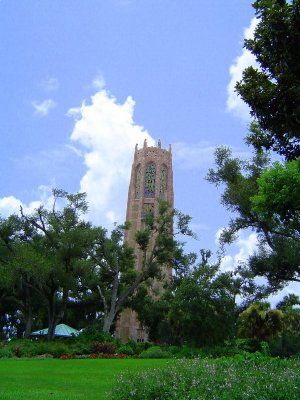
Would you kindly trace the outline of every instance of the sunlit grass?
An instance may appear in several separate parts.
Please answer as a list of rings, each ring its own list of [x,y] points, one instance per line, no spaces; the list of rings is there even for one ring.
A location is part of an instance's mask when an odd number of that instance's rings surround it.
[[[166,360],[156,360],[146,359],[142,360],[130,359],[117,359],[105,360],[101,359],[89,360],[59,360],[53,359],[39,360],[35,359],[21,360],[8,360],[0,360],[0,400],[33,400],[37,399],[42,400],[48,399],[57,400],[75,400],[79,399],[92,400],[104,400],[109,399],[108,394],[113,386],[116,377],[121,371],[129,370],[133,372],[142,370],[149,367],[165,365]]]

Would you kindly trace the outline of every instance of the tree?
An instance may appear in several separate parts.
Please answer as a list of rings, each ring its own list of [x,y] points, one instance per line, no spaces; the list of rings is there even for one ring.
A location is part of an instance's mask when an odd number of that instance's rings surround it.
[[[232,273],[220,271],[220,262],[210,263],[211,252],[206,250],[200,250],[200,262],[194,259],[192,263],[186,264],[186,271],[179,276],[172,280],[166,289],[162,297],[155,299],[147,294],[147,290],[143,288],[137,294],[135,308],[138,312],[139,318],[149,329],[150,340],[166,343],[179,344],[187,343],[198,346],[209,345],[220,343],[234,334],[237,314],[238,309],[235,302],[237,294],[244,293],[248,290],[243,286],[250,282],[249,278],[243,279],[242,275],[237,279]]]
[[[283,163],[276,162],[271,167],[264,169],[258,180],[258,193],[251,197],[252,207],[253,211],[259,215],[267,222],[269,226],[275,226],[285,230],[281,234],[289,237],[293,237],[300,234],[300,159]]]
[[[282,330],[283,324],[283,315],[282,311],[276,309],[271,311],[269,303],[261,303],[258,302],[251,305],[244,311],[239,315],[239,322],[238,336],[245,338],[252,338],[259,341],[267,341],[270,337],[275,335]]]
[[[210,169],[207,178],[212,183],[216,185],[226,185],[221,200],[227,209],[235,214],[230,221],[229,226],[223,230],[220,240],[222,244],[229,244],[233,241],[240,230],[250,228],[258,233],[259,245],[258,251],[249,259],[249,266],[254,274],[264,276],[268,279],[271,289],[275,291],[289,281],[299,281],[300,247],[299,226],[299,160],[288,162],[283,165],[276,163],[271,167],[266,155],[257,151],[252,161],[243,161],[237,158],[233,158],[230,149],[220,148],[216,151],[216,170]]]
[[[174,291],[174,297],[170,304],[170,309],[168,313],[168,319],[173,330],[181,344],[188,342],[194,345],[210,345],[222,342],[225,339],[233,335],[235,315],[235,295],[233,289],[231,274],[220,272],[220,263],[212,264],[208,262],[211,255],[210,251],[202,250],[200,263],[189,273],[182,280],[178,286]]]
[[[28,337],[32,330],[33,313],[37,306],[36,296],[29,287],[32,277],[26,266],[32,264],[24,262],[24,258],[28,258],[32,259],[32,254],[31,248],[26,241],[28,237],[28,232],[23,231],[21,220],[17,216],[13,215],[5,219],[0,219],[0,283],[2,316],[6,314],[6,319],[9,318],[16,321],[20,320],[20,325],[25,331],[24,336]],[[15,325],[15,330],[18,334],[19,328]]]
[[[133,253],[133,249],[129,248],[123,240],[124,232],[128,225],[116,227],[108,238],[106,234],[98,235],[95,240],[93,246],[90,256],[94,263],[94,276],[93,285],[97,288],[104,308],[103,327],[104,332],[109,332],[116,318],[123,308],[127,306],[136,291],[143,283],[153,287],[153,282],[164,280],[167,265],[172,266],[176,259],[178,260],[179,250],[181,246],[174,238],[177,233],[192,235],[188,227],[189,217],[171,209],[166,201],[159,201],[159,211],[157,217],[151,213],[147,214],[144,221],[145,225],[144,229],[136,232],[136,242],[142,255],[140,264],[135,266],[135,259]],[[173,230],[173,223],[176,216],[178,232]]]
[[[290,294],[284,297],[282,301],[279,302],[275,307],[280,310],[284,313],[284,334],[288,333],[297,335],[299,338],[300,326],[300,308],[299,310],[300,302],[300,298],[294,294]]]
[[[37,299],[45,308],[48,319],[48,338],[53,339],[56,325],[63,319],[72,292],[76,287],[77,282],[83,275],[88,264],[87,256],[93,237],[93,231],[90,224],[81,219],[81,215],[87,211],[86,195],[81,193],[75,194],[69,194],[65,191],[54,189],[53,194],[53,204],[52,209],[47,209],[42,205],[32,214],[25,214],[21,208],[21,217],[12,216],[1,224],[1,238],[2,272],[6,274],[7,279],[11,278],[11,283],[22,311],[26,314],[27,309],[30,314],[27,319],[28,323],[32,318],[32,301]],[[64,203],[64,207],[58,209],[57,205],[59,201]],[[15,221],[15,228],[10,222]],[[31,328],[29,323],[26,333]],[[13,227],[10,231],[9,226]]]
[[[270,282],[289,281],[300,282],[300,159],[281,164],[277,162],[265,170],[258,179],[258,193],[251,198],[252,209],[264,223],[267,228],[265,235],[265,240],[261,242],[259,253],[255,254],[250,260],[250,264],[253,271],[260,275],[266,276]]]
[[[252,116],[256,118],[261,129],[252,132],[248,137],[248,142],[258,149],[271,149],[284,156],[289,160],[294,159],[300,156],[300,70],[299,66],[300,54],[300,0],[289,1],[283,0],[258,0],[253,3],[259,23],[255,30],[253,39],[246,39],[244,45],[255,56],[260,68],[249,67],[244,70],[242,80],[236,84],[236,91],[250,107]]]

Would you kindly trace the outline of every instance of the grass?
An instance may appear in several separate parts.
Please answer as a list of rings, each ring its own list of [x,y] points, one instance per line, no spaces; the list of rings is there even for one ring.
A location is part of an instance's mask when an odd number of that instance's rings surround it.
[[[42,400],[50,399],[55,400],[105,400],[110,398],[108,394],[113,387],[116,376],[120,373],[126,370],[133,372],[137,372],[150,367],[166,365],[166,360],[160,360],[146,359],[142,360],[130,359],[123,359],[67,360],[47,359],[43,360],[31,359],[9,359],[7,360],[0,360],[0,399],[3,400]]]

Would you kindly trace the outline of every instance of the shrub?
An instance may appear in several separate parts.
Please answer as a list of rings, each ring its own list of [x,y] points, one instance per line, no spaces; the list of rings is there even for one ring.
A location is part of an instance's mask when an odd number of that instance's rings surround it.
[[[32,355],[37,356],[37,355],[50,354],[55,358],[60,358],[63,354],[67,354],[69,351],[69,346],[65,343],[58,341],[46,341],[44,342],[36,342],[32,351]]]
[[[8,343],[7,343],[6,347],[11,351],[13,352],[14,356],[19,357],[31,357],[34,348],[34,344],[31,340],[27,339],[15,339]]]
[[[118,350],[117,350],[119,354],[122,353],[120,354],[125,354],[130,356],[134,355],[134,350],[132,348],[129,344],[125,344],[118,347]]]
[[[284,333],[283,335],[279,337],[275,337],[271,338],[269,342],[270,352],[272,356],[287,357],[295,356],[296,355],[300,355],[300,334],[292,333]]]
[[[0,359],[3,358],[10,358],[14,357],[14,355],[12,351],[6,347],[1,347],[0,350]]]
[[[159,358],[171,358],[171,353],[168,352],[163,350],[158,346],[154,346],[150,347],[146,350],[142,352],[139,356],[141,358],[152,358],[150,359]]]
[[[183,347],[179,346],[168,346],[168,348],[167,348],[170,353],[175,356],[176,356],[182,351]]]
[[[239,339],[241,338],[237,339],[233,342],[233,346],[240,350],[248,352],[254,352],[259,351],[261,350],[260,343],[259,341],[251,338],[249,338]]]
[[[187,346],[182,346],[175,356],[177,358],[195,358],[203,356],[203,352],[201,349]]]
[[[91,342],[79,341],[77,343],[77,341],[69,346],[69,353],[76,355],[87,355],[91,353],[92,353],[93,348],[93,344]]]
[[[143,351],[148,349],[150,347],[154,345],[149,342],[137,342],[133,340],[129,340],[126,344],[127,345],[129,345],[132,349],[134,353],[134,355],[138,355],[142,353]]]
[[[105,342],[110,342],[114,341],[114,339],[111,334],[102,332],[102,326],[100,323],[96,323],[84,328],[76,338],[76,341],[87,341],[94,342],[92,341]]]
[[[92,349],[92,353],[113,354],[115,354],[116,350],[116,347],[114,343],[110,342],[99,342],[97,341],[93,343]]]
[[[255,353],[246,353],[245,358],[241,355],[230,358],[195,360],[174,360],[165,367],[149,369],[139,373],[127,373],[120,376],[117,385],[115,383],[112,395],[112,400],[170,400],[187,399],[191,400],[202,399],[211,400],[215,399],[222,400],[240,399],[261,400],[298,400],[300,396],[300,385],[299,376],[300,360],[286,360],[274,359]]]

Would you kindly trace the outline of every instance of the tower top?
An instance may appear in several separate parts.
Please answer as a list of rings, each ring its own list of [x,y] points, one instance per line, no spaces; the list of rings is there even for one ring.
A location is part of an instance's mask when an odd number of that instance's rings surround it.
[[[159,139],[158,138],[157,145],[158,146],[150,146],[149,148],[156,148],[164,150],[162,151],[168,151],[163,149],[162,149],[161,144],[161,140]],[[144,149],[148,148],[147,138],[146,140],[145,138],[143,146],[142,150],[143,149]],[[139,151],[138,144],[136,144],[135,147],[135,154]],[[168,152],[171,153],[172,151],[171,144],[169,144]]]

